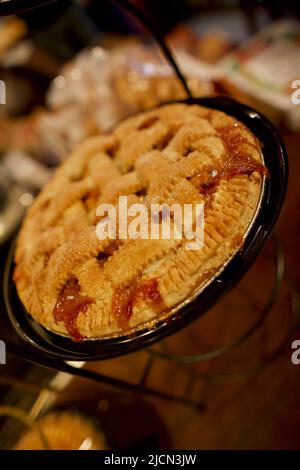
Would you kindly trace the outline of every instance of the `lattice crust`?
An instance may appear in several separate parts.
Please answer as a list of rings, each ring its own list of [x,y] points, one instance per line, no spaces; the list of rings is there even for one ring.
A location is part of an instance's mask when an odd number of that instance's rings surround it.
[[[89,139],[80,146],[56,172],[53,178],[36,199],[26,217],[19,235],[15,259],[16,263],[14,277],[19,295],[28,313],[44,326],[52,331],[70,336],[77,340],[84,338],[101,338],[126,332],[143,327],[149,322],[153,323],[168,315],[172,308],[206,284],[242,246],[245,233],[255,214],[261,191],[264,168],[262,164],[259,142],[244,125],[224,113],[195,105],[173,104],[129,118],[119,125],[111,134]],[[204,248],[194,251],[186,250],[187,240],[100,240],[96,234],[96,209],[101,202],[117,205],[120,195],[128,195],[130,202],[142,202],[149,208],[152,203],[168,204],[205,203],[205,227]],[[81,301],[74,304],[78,311],[71,324],[54,314],[61,305],[63,293],[71,281]],[[122,311],[118,302],[125,306],[126,318],[122,318]]]

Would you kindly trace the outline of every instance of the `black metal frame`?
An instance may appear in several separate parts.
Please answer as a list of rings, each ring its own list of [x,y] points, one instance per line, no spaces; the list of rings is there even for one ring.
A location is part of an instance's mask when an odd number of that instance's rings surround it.
[[[43,366],[50,369],[62,371],[79,377],[88,379],[132,393],[170,401],[191,407],[201,412],[205,409],[208,390],[212,384],[244,380],[262,371],[262,369],[278,358],[285,348],[292,333],[295,324],[299,324],[299,308],[292,308],[290,325],[286,327],[283,337],[277,346],[265,357],[263,361],[248,369],[233,373],[202,373],[194,369],[194,365],[222,356],[240,347],[249,338],[257,332],[267,319],[270,314],[275,303],[284,278],[284,256],[278,242],[276,248],[274,280],[270,292],[269,297],[253,325],[231,343],[216,350],[189,356],[180,355],[168,352],[164,349],[160,350],[149,348],[145,351],[150,355],[138,383],[132,383],[82,368],[75,367],[63,361],[43,355],[37,355],[32,348],[28,348],[11,338],[5,339],[8,351],[13,354],[35,364]],[[180,396],[148,386],[147,382],[155,363],[159,359],[173,363],[179,367],[183,367],[189,379],[184,394]],[[203,384],[203,394],[197,399],[190,398],[195,384],[200,380]]]

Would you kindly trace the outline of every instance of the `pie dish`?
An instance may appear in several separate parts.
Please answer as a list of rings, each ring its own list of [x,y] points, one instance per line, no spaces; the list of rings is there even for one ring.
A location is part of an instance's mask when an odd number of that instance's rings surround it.
[[[244,124],[224,112],[197,105],[177,103],[168,105],[128,118],[116,127],[112,133],[88,139],[66,160],[36,199],[26,216],[17,241],[14,278],[19,296],[29,315],[48,330],[71,338],[76,341],[116,337],[136,332],[167,318],[195,293],[199,294],[243,246],[243,241],[256,215],[262,192],[263,182],[268,173],[263,163],[260,142]],[[204,246],[198,250],[186,250],[187,239],[152,240],[112,239],[100,240],[96,233],[97,222],[96,209],[102,203],[117,205],[119,196],[128,196],[129,203],[158,204],[204,204]]]

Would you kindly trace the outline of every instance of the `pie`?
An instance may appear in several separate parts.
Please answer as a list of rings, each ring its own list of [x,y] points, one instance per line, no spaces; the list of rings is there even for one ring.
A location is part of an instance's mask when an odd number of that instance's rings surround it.
[[[263,163],[260,142],[243,124],[225,113],[196,105],[179,103],[165,105],[156,109],[133,116],[120,123],[110,134],[89,138],[63,163],[29,209],[18,238],[15,259],[14,278],[19,296],[28,314],[50,331],[67,336],[76,341],[122,336],[155,325],[168,317],[186,301],[200,292],[242,247],[247,232],[257,212],[267,171]],[[95,230],[100,219],[96,214],[99,204],[110,204],[116,208],[120,196],[127,196],[129,204],[139,203],[149,207],[153,204],[204,204],[204,246],[197,250],[187,250],[187,238],[150,239],[99,238]]]
[[[108,449],[105,437],[101,431],[96,427],[94,422],[87,417],[78,413],[71,411],[55,411],[47,414],[37,421],[38,428],[42,433],[50,450],[104,450]],[[41,438],[36,429],[25,432],[15,446],[13,450],[47,450]]]

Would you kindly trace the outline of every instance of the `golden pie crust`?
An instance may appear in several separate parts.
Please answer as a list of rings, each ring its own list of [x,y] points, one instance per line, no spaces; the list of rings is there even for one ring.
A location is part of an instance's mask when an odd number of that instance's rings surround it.
[[[18,238],[16,253],[14,278],[19,296],[29,314],[38,322],[51,331],[69,336],[75,340],[103,338],[124,334],[151,325],[168,316],[172,310],[195,292],[199,292],[242,246],[246,232],[254,218],[261,196],[263,181],[266,170],[263,165],[259,141],[243,124],[225,113],[199,106],[178,103],[167,105],[129,118],[116,127],[112,133],[88,139],[60,167],[29,209]],[[175,240],[100,240],[96,234],[96,209],[100,203],[117,204],[120,195],[128,195],[128,203],[141,202],[148,206],[152,203],[169,204],[204,203],[205,210],[204,247],[199,250],[186,250],[187,239]]]

